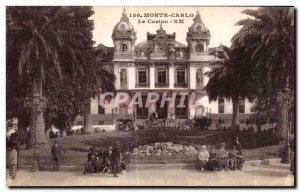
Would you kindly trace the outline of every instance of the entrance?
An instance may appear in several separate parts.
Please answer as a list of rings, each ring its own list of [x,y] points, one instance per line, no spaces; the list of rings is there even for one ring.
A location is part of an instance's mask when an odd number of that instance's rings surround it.
[[[162,95],[160,95],[160,97],[158,101],[156,103],[156,111],[158,115],[158,119],[162,119],[167,118],[168,114],[168,102],[166,101],[163,107],[159,106],[161,105]]]

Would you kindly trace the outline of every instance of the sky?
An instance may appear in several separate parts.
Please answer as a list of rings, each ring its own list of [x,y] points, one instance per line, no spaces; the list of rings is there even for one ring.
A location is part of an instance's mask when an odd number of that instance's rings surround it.
[[[167,13],[168,15],[175,14],[187,14],[188,16],[195,15],[198,10],[203,22],[210,31],[211,35],[210,43],[209,47],[215,47],[221,44],[228,46],[232,45],[230,41],[233,36],[241,27],[239,26],[235,26],[236,22],[249,16],[241,13],[242,10],[249,9],[257,9],[253,7],[183,7],[162,6],[156,7],[135,7],[129,6],[125,7],[126,11],[132,25],[137,33],[137,37],[136,44],[145,41],[147,32],[156,33],[156,30],[160,27],[160,23],[148,23],[149,20],[154,21],[168,21],[168,23],[161,24],[167,33],[171,33],[176,32],[176,41],[177,41],[186,45],[186,33],[188,32],[188,28],[193,24],[193,17],[147,17],[130,17],[130,15],[137,14],[143,15],[149,13]],[[93,40],[96,42],[95,46],[101,43],[107,46],[113,46],[113,42],[111,37],[114,26],[120,21],[124,7],[102,7],[93,7],[95,14],[89,19],[94,20]],[[174,23],[174,20],[183,20],[184,23]],[[146,23],[139,23],[138,19],[141,21],[145,20]]]

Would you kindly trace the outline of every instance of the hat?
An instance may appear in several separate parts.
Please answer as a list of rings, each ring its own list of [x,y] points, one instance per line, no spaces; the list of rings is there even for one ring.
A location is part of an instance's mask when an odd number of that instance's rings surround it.
[[[201,146],[202,149],[206,149],[206,146],[204,145]]]

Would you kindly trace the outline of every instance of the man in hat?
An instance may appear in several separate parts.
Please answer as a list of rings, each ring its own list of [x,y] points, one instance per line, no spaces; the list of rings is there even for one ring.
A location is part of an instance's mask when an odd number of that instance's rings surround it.
[[[232,146],[232,149],[228,152],[230,160],[231,167],[230,168],[234,170],[238,169],[240,170],[242,169],[243,161],[244,163],[243,157],[240,152],[236,149],[236,146]]]
[[[65,151],[64,148],[60,145],[59,145],[57,140],[55,140],[53,145],[52,148],[51,152],[52,152],[53,168],[54,171],[58,171],[60,167],[60,162],[62,158],[62,154],[66,152]]]
[[[201,171],[205,169],[206,169],[206,167],[209,157],[209,152],[207,150],[205,145],[202,145],[199,152],[198,157],[198,169]]]
[[[235,146],[236,150],[240,152],[241,154],[242,152],[242,147],[238,137],[236,137],[233,143],[233,146]]]
[[[117,173],[118,171],[118,166],[121,156],[119,149],[119,147],[117,143],[114,143],[111,154],[111,167],[112,173],[114,177],[118,177]]]

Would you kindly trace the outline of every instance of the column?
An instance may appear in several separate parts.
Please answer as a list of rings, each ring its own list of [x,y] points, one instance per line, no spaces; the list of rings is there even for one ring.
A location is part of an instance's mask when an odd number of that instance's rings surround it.
[[[155,88],[155,67],[153,63],[150,63],[149,66],[149,85],[151,89]]]
[[[173,63],[169,65],[169,88],[174,88],[175,78],[175,74],[176,76],[175,71],[175,67]]]

